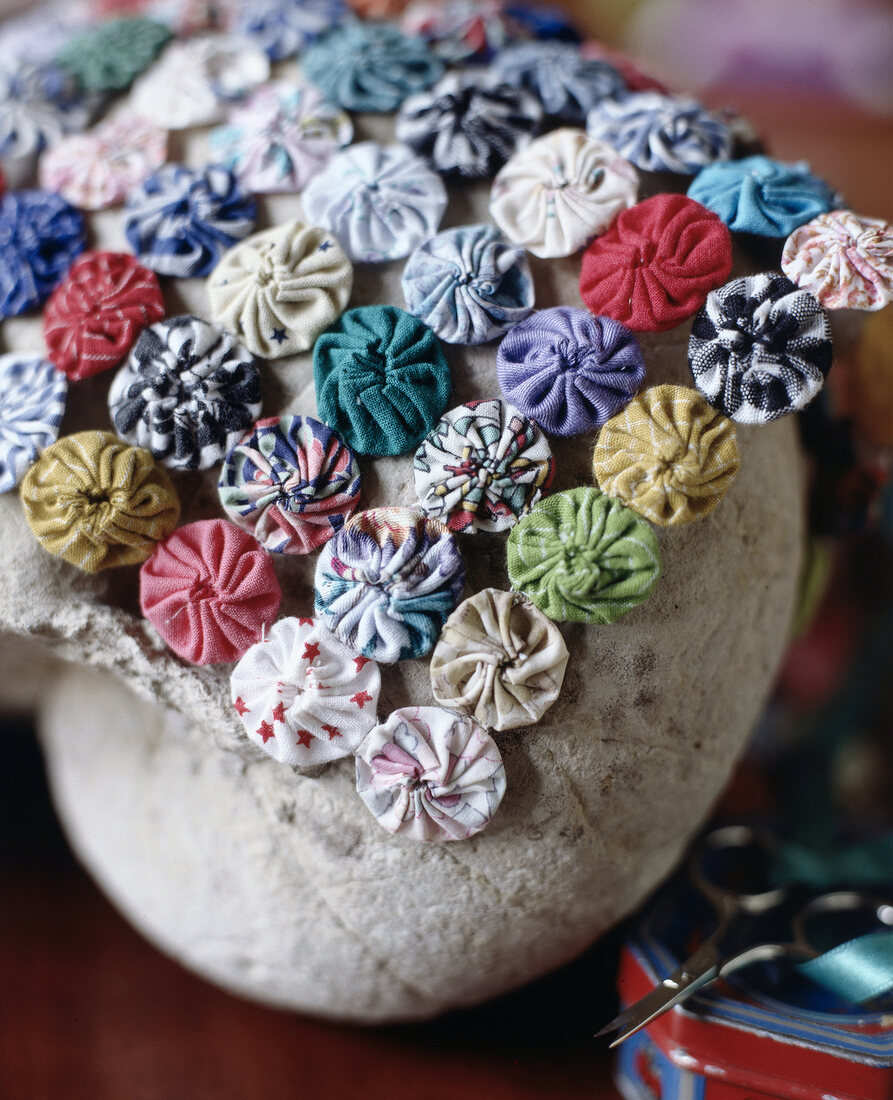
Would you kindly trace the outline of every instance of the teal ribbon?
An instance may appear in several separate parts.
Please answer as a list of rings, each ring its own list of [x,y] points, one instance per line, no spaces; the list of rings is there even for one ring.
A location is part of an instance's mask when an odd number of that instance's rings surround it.
[[[893,879],[893,832],[886,832],[869,839],[844,846],[809,847],[801,844],[782,844],[774,854],[773,864],[774,882],[779,883],[803,883],[820,892],[844,886],[851,889],[889,882]]]
[[[842,998],[860,1004],[893,989],[893,930],[882,930],[858,937],[836,947],[809,961],[798,965],[798,970],[812,980],[817,982]]]

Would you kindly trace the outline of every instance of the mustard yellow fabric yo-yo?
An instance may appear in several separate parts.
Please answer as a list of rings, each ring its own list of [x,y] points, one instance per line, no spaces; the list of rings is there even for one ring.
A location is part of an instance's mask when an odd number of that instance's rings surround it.
[[[680,386],[662,385],[646,389],[603,425],[593,455],[593,471],[601,491],[616,498],[653,523],[662,526],[682,525],[707,515],[719,503],[737,473],[740,464],[735,430],[731,421],[711,407],[696,391]]]
[[[168,473],[156,464],[149,451],[125,444],[110,432],[88,431],[66,436],[47,448],[26,475],[19,489],[26,517],[35,537],[47,551],[90,573],[114,566],[142,563],[153,551],[156,543],[172,532],[180,516],[180,503]]]

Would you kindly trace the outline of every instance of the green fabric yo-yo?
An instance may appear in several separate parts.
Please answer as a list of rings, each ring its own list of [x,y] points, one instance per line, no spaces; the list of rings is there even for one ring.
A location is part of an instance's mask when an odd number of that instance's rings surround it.
[[[593,487],[579,487],[551,495],[540,502],[512,528],[507,545],[507,564],[512,586],[523,593],[552,620],[605,624],[613,622],[649,597],[661,573],[661,559],[657,540],[649,524],[627,507]]]
[[[375,456],[400,455],[414,450],[434,427],[448,405],[451,389],[450,370],[437,337],[428,327],[401,309],[390,306],[374,306],[351,309],[317,339],[313,355],[317,404],[320,417],[343,438],[357,454]]]
[[[90,93],[125,90],[148,67],[171,37],[171,32],[166,26],[153,20],[139,17],[113,19],[87,31],[68,42],[56,57],[56,64],[71,73],[82,90]]]

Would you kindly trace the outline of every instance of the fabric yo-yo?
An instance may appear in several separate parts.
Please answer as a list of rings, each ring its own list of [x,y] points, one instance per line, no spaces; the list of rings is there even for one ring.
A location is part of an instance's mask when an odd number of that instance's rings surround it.
[[[543,114],[539,101],[523,90],[497,82],[490,72],[448,72],[432,89],[404,100],[395,122],[395,137],[425,159],[441,174],[469,179],[489,179],[519,149],[528,143],[541,127]]]
[[[318,338],[313,353],[317,405],[320,415],[357,454],[376,456],[404,454],[416,448],[436,423],[447,407],[451,389],[450,371],[439,342],[430,329],[404,311],[392,306],[371,306],[346,311],[335,325]]]
[[[414,463],[416,493],[425,515],[444,523],[454,532],[501,531],[511,526],[537,502],[550,485],[554,474],[554,462],[547,440],[537,425],[511,406],[498,400],[468,402],[447,412],[416,453]]]
[[[126,445],[109,432],[89,431],[63,437],[43,452],[22,480],[20,494],[29,527],[44,549],[87,572],[142,562],[154,551],[156,543],[174,530],[181,511],[178,498],[167,472],[157,466],[149,451]]]
[[[550,620],[610,624],[647,599],[660,577],[662,566],[657,540],[649,524],[632,510],[593,487],[584,486],[552,494],[538,503],[510,532],[507,547],[507,567],[513,588],[525,594]]]
[[[688,190],[688,196],[715,212],[732,230],[767,237],[786,237],[800,225],[834,207],[837,196],[824,181],[812,175],[806,163],[787,164],[759,155],[735,161],[717,162],[704,167],[695,178]]]
[[[144,328],[164,317],[165,309],[157,277],[128,253],[92,252],[82,255],[73,263],[64,279],[53,292],[44,310],[43,319],[44,335],[50,358],[73,382],[90,377],[119,364]]]
[[[64,277],[74,259],[84,250],[87,241],[83,216],[59,195],[37,189],[6,193],[0,201],[0,319],[20,314],[41,304]]]
[[[328,103],[316,87],[275,82],[263,86],[253,93],[248,100],[233,109],[226,124],[211,131],[208,137],[213,160],[230,169],[244,186],[256,193],[268,193],[301,191],[314,176],[324,168],[337,150],[351,141],[354,127],[346,113]]]
[[[276,617],[282,596],[270,556],[246,533],[223,519],[192,522],[180,528],[159,544],[140,570],[140,601],[143,613],[174,653],[193,664],[210,664],[236,661],[252,645],[260,641]]]
[[[444,622],[459,600],[466,576],[453,534],[443,525],[412,509],[394,507],[369,510],[355,514],[323,548],[315,567],[316,613],[345,644],[363,655],[388,664],[425,655],[434,647]]]
[[[636,201],[639,180],[636,170],[609,146],[588,138],[584,131],[566,128],[555,131],[535,140],[512,157],[496,176],[491,192],[490,214],[507,238],[542,258],[567,257],[585,246],[593,237],[606,230],[618,213]]]
[[[348,256],[356,262],[378,263],[405,257],[437,230],[447,205],[446,191],[440,177],[406,147],[398,145],[383,146],[373,142],[361,142],[337,153],[325,168],[310,181],[302,196],[303,209],[309,222],[326,228],[334,234]]]
[[[430,670],[433,696],[442,706],[471,716],[483,726],[501,731],[536,724],[559,696],[569,655],[561,631],[524,596],[491,588],[482,590],[461,603],[447,620],[432,656]]]
[[[709,294],[705,304],[695,317],[689,343],[689,364],[696,387],[713,406],[739,423],[765,423],[804,407],[818,394],[832,364],[833,350],[828,315],[815,297],[783,276],[769,273],[734,280]]]
[[[266,550],[277,553],[305,554],[316,550],[339,530],[355,509],[360,496],[360,470],[353,453],[326,424],[309,417],[290,416],[259,421],[229,452],[222,468],[218,489],[221,503],[229,519],[253,535]]]
[[[47,190],[56,192],[76,207],[88,211],[103,209],[124,201],[133,189],[163,165],[166,159],[168,140],[166,131],[147,120],[128,115],[105,120],[87,133],[70,135],[46,151],[39,160],[40,185]]]
[[[653,523],[663,526],[681,525],[706,516],[716,507],[736,476],[740,463],[735,430],[731,421],[711,407],[698,392],[681,386],[663,385],[647,388],[602,427],[593,455],[593,473],[603,493],[618,499]]]
[[[413,0],[404,13],[400,24],[404,32],[424,39],[436,55],[452,65],[470,61],[486,61],[517,34],[518,30],[502,0]]]
[[[556,307],[537,312],[511,330],[502,341],[497,352],[497,367],[500,386],[506,399],[552,435],[573,436],[597,428],[624,406],[638,389],[645,377],[645,362],[635,337],[624,325],[605,317],[593,317],[584,310],[567,307]]]
[[[666,331],[689,318],[703,305],[709,291],[724,284],[732,269],[732,245],[730,231],[715,214],[683,195],[660,194],[623,210],[605,233],[591,242],[583,256],[580,283],[581,297],[591,313],[616,319],[634,331]]]
[[[809,290],[826,309],[879,310],[893,301],[893,226],[879,219],[860,217],[848,210],[836,210],[820,216],[794,230],[785,243],[781,263],[784,274],[802,289]]]
[[[231,698],[249,739],[275,760],[291,766],[308,767],[321,765],[351,754],[377,722],[377,707],[381,678],[377,663],[350,650],[321,623],[309,618],[283,618],[274,623],[263,640],[247,650],[234,669],[231,678]]]
[[[439,842],[467,839],[480,831],[488,824],[500,804],[506,788],[505,771],[497,745],[482,726],[471,718],[436,707],[410,707],[394,711],[383,724],[376,726],[356,750],[357,791],[371,813],[387,831],[416,841]]]
[[[534,284],[524,250],[507,244],[493,226],[477,225],[447,229],[425,241],[409,258],[402,276],[402,287],[408,310],[426,324],[445,342],[459,344],[480,344],[499,337],[531,312],[534,302]]]
[[[303,70],[307,78],[319,87],[330,101],[349,111],[383,113],[395,111],[408,95],[427,89],[441,77],[444,67],[422,40],[405,35],[395,25],[351,22],[329,32],[305,51],[301,60]]]
[[[87,92],[107,92],[122,91],[129,87],[135,78],[148,67],[171,37],[171,31],[162,23],[141,17],[126,17],[100,22],[70,40],[56,56],[55,63],[72,74],[81,89]]]
[[[607,143],[632,164],[644,171],[694,175],[705,165],[730,158],[733,142],[731,131],[721,117],[708,111],[693,99],[663,95],[651,90],[627,95],[620,99],[604,99],[591,110],[587,118],[587,132],[593,139]]]
[[[206,287],[214,320],[237,335],[252,353],[270,359],[297,354],[311,348],[318,335],[339,317],[349,300],[353,283],[353,269],[339,244],[327,230],[291,221],[249,237],[225,253],[207,281]]]
[[[501,82],[529,91],[541,104],[549,117],[573,124],[583,124],[590,110],[602,99],[622,95],[626,90],[625,82],[617,70],[602,60],[584,57],[576,46],[566,43],[541,41],[514,44],[500,51],[493,62],[494,73]]]
[[[37,356],[9,353],[0,355],[0,488],[0,493],[7,492],[19,483],[40,453],[56,440],[65,409],[67,390],[66,377],[49,362]]]
[[[125,215],[125,233],[129,243],[143,264],[160,274],[178,278],[206,276],[213,270],[223,253],[253,230],[257,209],[252,197],[244,191],[227,169],[213,165],[199,171],[175,164],[167,164],[143,181],[129,196]]]
[[[113,378],[108,397],[110,415],[117,434],[128,441],[145,447],[168,466],[178,469],[205,469],[222,460],[233,442],[233,434],[245,432],[261,414],[261,391],[259,375],[253,357],[234,337],[215,325],[188,314],[163,320],[143,330],[127,361]]]
[[[234,30],[263,49],[271,61],[280,61],[297,55],[309,44],[338,23],[345,15],[347,10],[342,0],[253,0],[249,3],[237,4],[234,16]]]

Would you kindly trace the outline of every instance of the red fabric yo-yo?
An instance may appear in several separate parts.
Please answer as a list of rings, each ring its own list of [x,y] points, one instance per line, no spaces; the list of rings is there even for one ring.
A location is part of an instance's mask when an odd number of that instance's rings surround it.
[[[622,211],[608,231],[591,242],[583,256],[580,283],[581,297],[591,313],[616,319],[634,331],[665,331],[694,315],[704,303],[709,292],[727,281],[732,267],[731,233],[724,223],[703,205],[680,194],[659,194]]]
[[[66,277],[54,290],[44,310],[44,334],[50,360],[73,381],[84,379],[118,365],[125,357],[143,329],[163,318],[165,309],[157,277],[128,253],[108,252],[91,252],[83,255],[73,263]]]
[[[281,592],[270,557],[254,538],[224,519],[198,521],[181,527],[160,544],[140,570],[140,601],[143,612],[175,654],[196,665],[237,661],[250,646],[262,640],[264,629],[273,623],[281,601]]]

